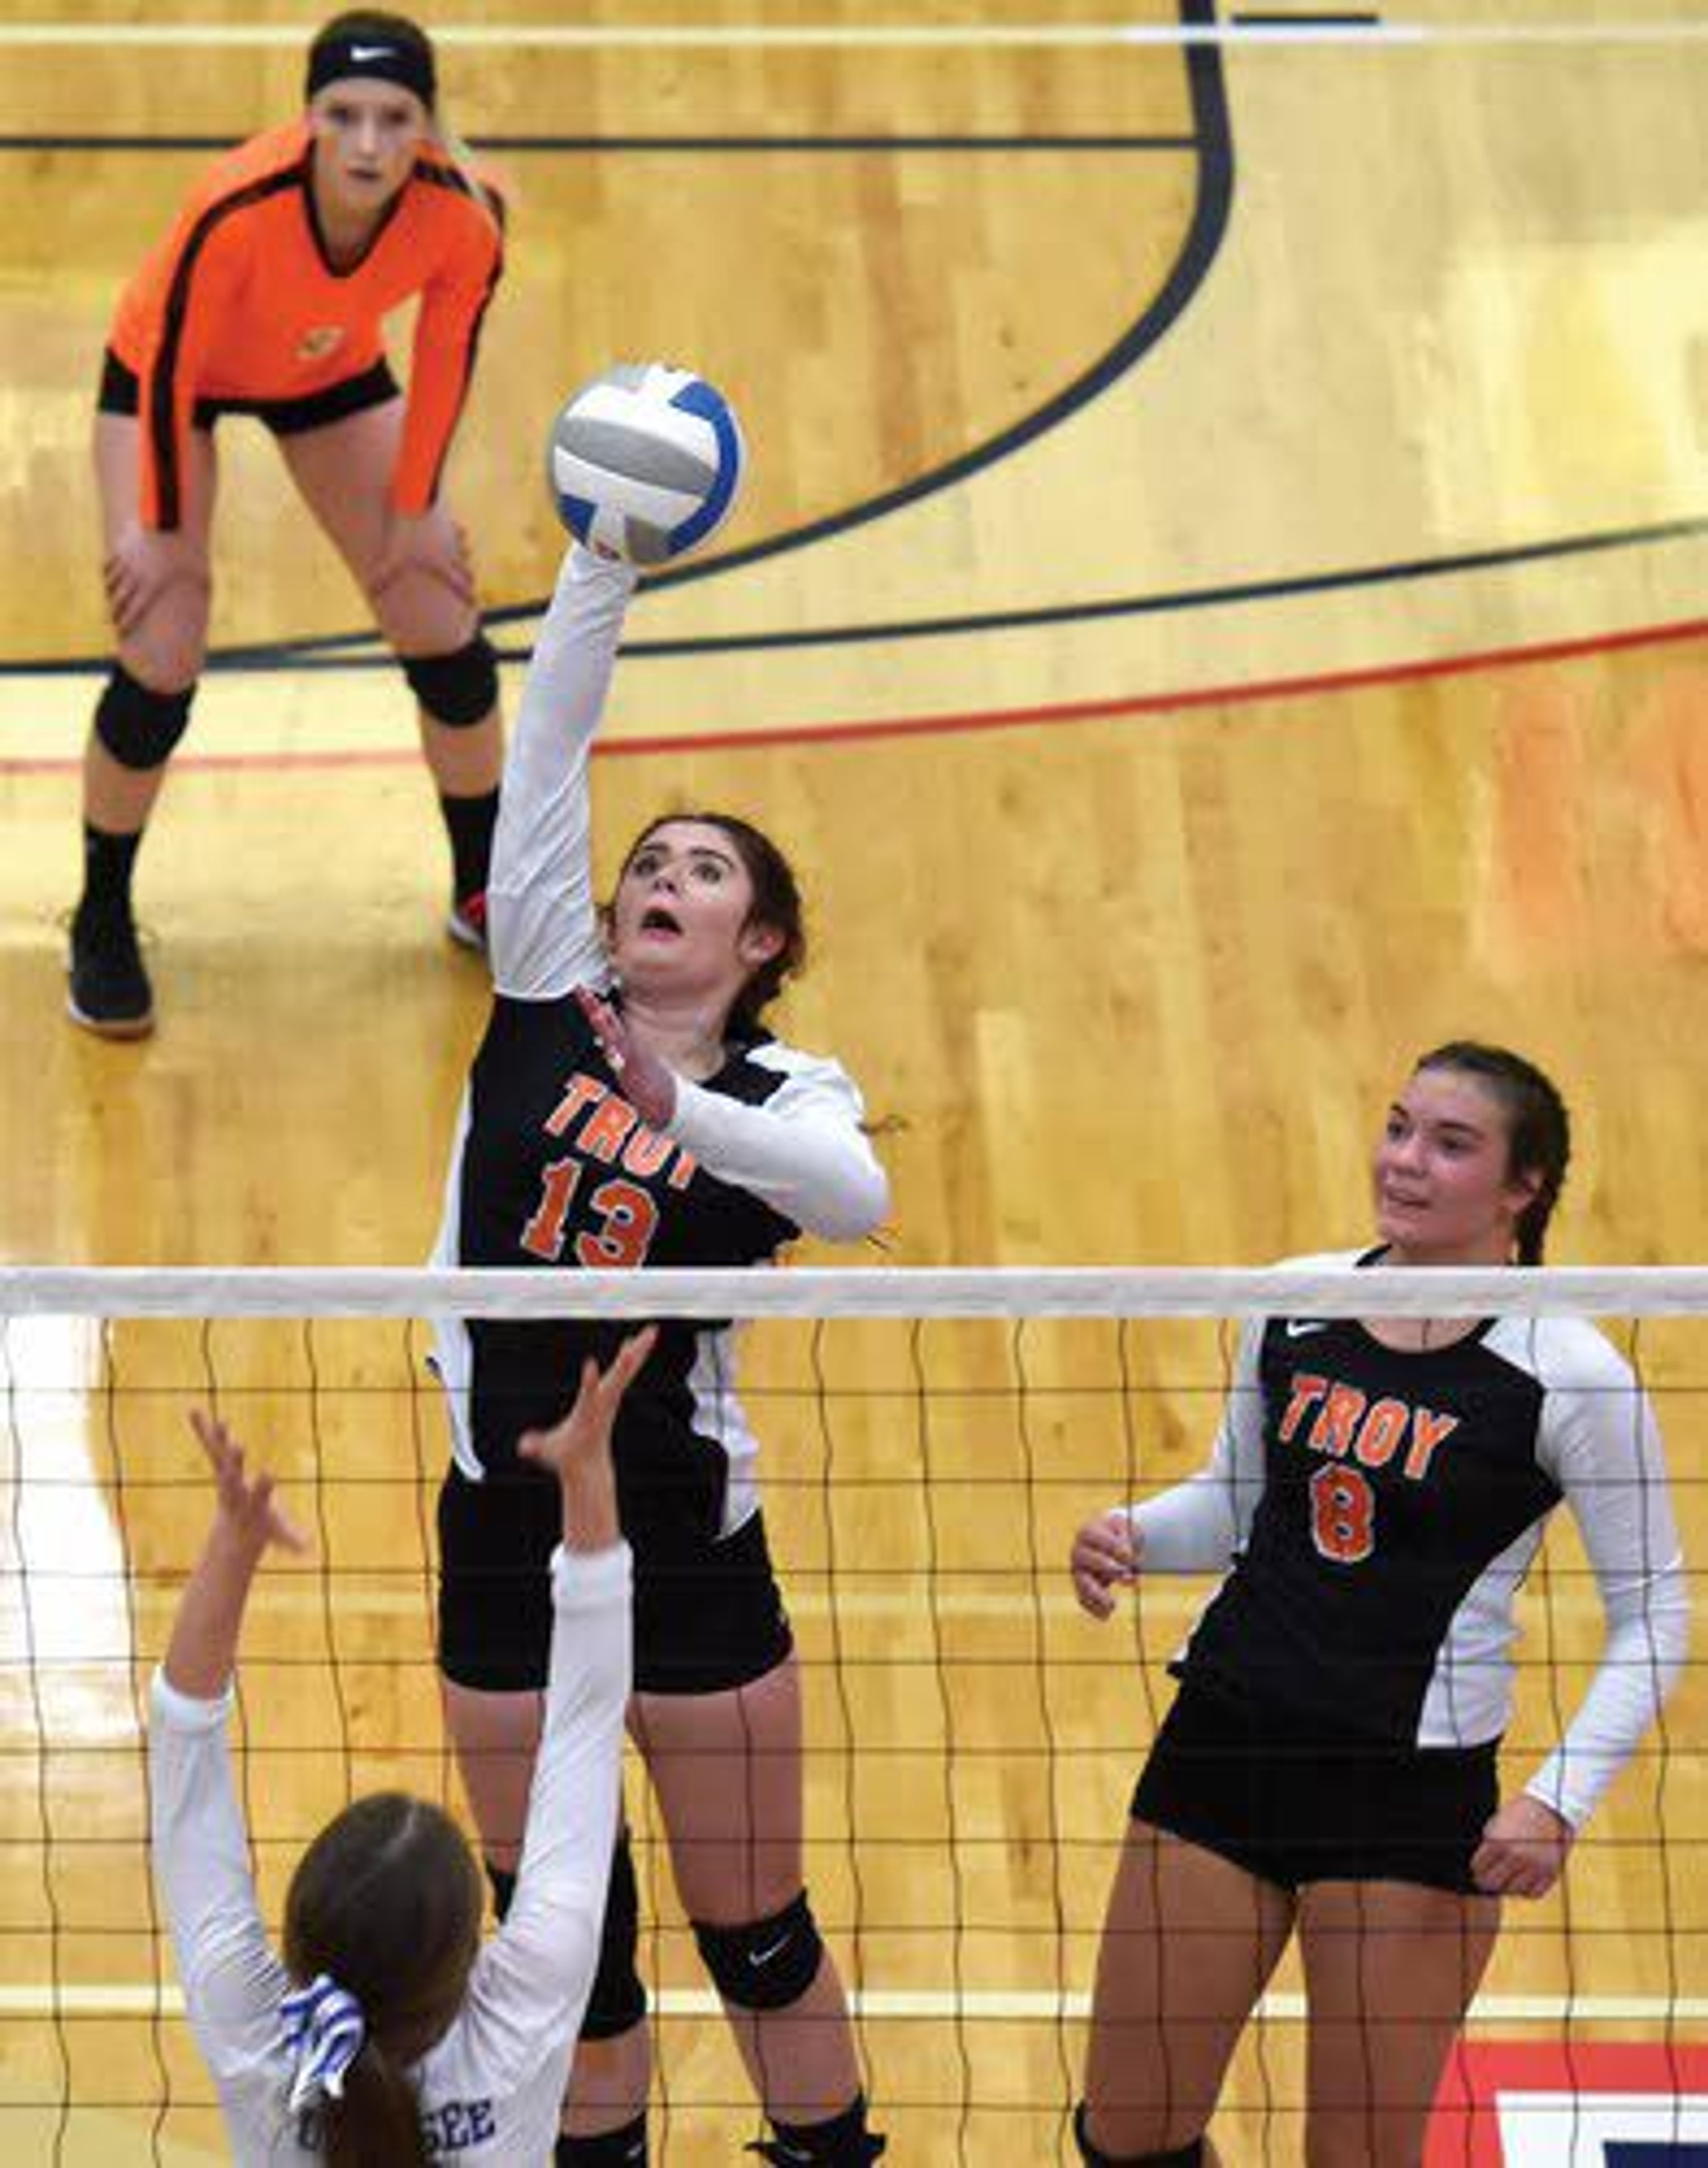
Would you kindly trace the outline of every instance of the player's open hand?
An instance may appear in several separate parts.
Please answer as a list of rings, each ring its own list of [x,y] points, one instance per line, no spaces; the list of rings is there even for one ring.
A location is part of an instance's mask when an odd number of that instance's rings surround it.
[[[566,1478],[588,1465],[608,1464],[611,1435],[618,1410],[628,1389],[651,1352],[657,1336],[657,1327],[650,1326],[625,1339],[603,1374],[591,1357],[585,1361],[576,1399],[565,1419],[548,1431],[526,1432],[517,1442],[520,1456]]]
[[[441,510],[411,515],[391,510],[369,586],[370,596],[377,601],[405,575],[417,574],[448,587],[459,601],[472,608],[475,602],[475,583],[464,530]]]
[[[1127,1512],[1117,1508],[1084,1524],[1075,1537],[1070,1557],[1070,1570],[1076,1597],[1082,1608],[1095,1619],[1108,1619],[1116,1608],[1118,1591],[1138,1579],[1142,1542]]]
[[[271,1546],[301,1554],[309,1549],[308,1540],[276,1501],[274,1478],[264,1470],[248,1471],[244,1449],[222,1421],[200,1410],[194,1410],[188,1418],[212,1471],[216,1488],[216,1529],[257,1555]]]
[[[1500,1806],[1485,1825],[1482,1841],[1471,1859],[1471,1873],[1478,1888],[1488,1894],[1534,1899],[1544,1896],[1559,1878],[1575,1836],[1573,1827],[1544,1802],[1523,1793]]]
[[[676,1075],[658,1055],[636,1045],[620,1012],[587,986],[576,988],[576,996],[624,1097],[633,1105],[643,1121],[657,1129],[666,1126],[675,1113],[676,1096]]]
[[[164,592],[180,582],[196,582],[205,588],[209,577],[199,549],[179,532],[150,529],[135,518],[126,523],[103,561],[103,580],[110,619],[121,640],[135,635]]]

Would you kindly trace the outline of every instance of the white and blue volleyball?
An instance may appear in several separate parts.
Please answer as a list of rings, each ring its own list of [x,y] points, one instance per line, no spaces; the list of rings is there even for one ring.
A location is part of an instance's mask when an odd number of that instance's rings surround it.
[[[584,545],[602,547],[639,566],[658,566],[702,545],[727,518],[737,496],[745,457],[741,433],[730,406],[713,386],[691,371],[655,363],[616,364],[579,390],[559,412],[547,444],[549,484],[560,521]]]

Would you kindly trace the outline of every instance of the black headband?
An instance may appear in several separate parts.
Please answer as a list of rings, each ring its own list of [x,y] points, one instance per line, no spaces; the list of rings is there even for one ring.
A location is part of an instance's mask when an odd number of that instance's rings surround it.
[[[393,82],[415,93],[430,111],[435,104],[436,84],[432,50],[418,32],[412,37],[377,31],[367,35],[352,32],[337,32],[317,38],[310,52],[305,97],[310,101],[327,83],[347,77],[369,77]]]

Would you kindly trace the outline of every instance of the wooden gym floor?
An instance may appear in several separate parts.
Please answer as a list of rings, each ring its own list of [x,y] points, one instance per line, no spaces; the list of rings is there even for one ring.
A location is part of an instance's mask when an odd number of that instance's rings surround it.
[[[541,433],[564,391],[619,355],[688,359],[735,398],[752,449],[751,486],[716,557],[638,604],[597,783],[602,863],[660,804],[728,802],[786,840],[808,880],[817,953],[785,1028],[846,1060],[894,1134],[894,1264],[1254,1262],[1361,1238],[1366,1144],[1414,1053],[1467,1033],[1514,1042],[1559,1075],[1579,1125],[1558,1261],[1689,1262],[1708,1240],[1699,1078],[1708,1020],[1708,328],[1703,316],[1708,36],[1690,1],[1413,0],[1373,29],[1298,43],[1111,41],[1098,0],[950,0],[930,11],[844,0],[604,0],[578,45],[543,6],[437,10],[449,110],[515,189],[511,258],[452,472],[503,647],[519,658],[558,547],[538,481]],[[144,1046],[97,1045],[62,1023],[63,917],[76,881],[76,763],[105,644],[87,433],[101,343],[115,289],[211,149],[292,111],[311,13],[208,3],[178,45],[82,14],[51,43],[0,8],[0,305],[9,464],[0,511],[0,1258],[8,1262],[406,1264],[426,1252],[482,979],[439,935],[445,868],[403,693],[259,432],[225,428],[215,670],[146,853],[139,889],[163,1021]],[[867,1994],[866,2045],[894,2159],[996,2165],[1063,2158],[1082,2004],[1121,1809],[1195,1589],[1153,1592],[1132,1634],[1075,1617],[1057,1562],[1087,1510],[1193,1464],[1223,1370],[1216,1334],[1093,1331],[757,1336],[773,1521],[812,1676],[814,1889]],[[397,1331],[82,1327],[49,1321],[6,1332],[9,1473],[0,1544],[0,2133],[13,2159],[216,2158],[206,2083],[178,2021],[155,2019],[134,1701],[201,1519],[180,1413],[210,1368],[319,1520],[319,1565],[264,1586],[253,1618],[250,1783],[268,1887],[349,1781],[443,1784],[416,1498],[443,1452],[416,1347]],[[1494,1967],[1484,2032],[1578,2039],[1687,2036],[1708,2012],[1705,1688],[1694,1675],[1553,1901],[1514,1920]],[[666,1891],[658,1892],[670,2163],[727,2160],[751,2119]],[[1598,1623],[1566,1531],[1531,1595],[1515,1772],[1581,1684]],[[1297,2160],[1302,2065],[1291,1973],[1217,2128],[1231,2163]],[[1708,1342],[1682,1324],[1643,1331],[1692,1546],[1707,1538]],[[1139,31],[1208,27],[1211,8],[1140,0]]]

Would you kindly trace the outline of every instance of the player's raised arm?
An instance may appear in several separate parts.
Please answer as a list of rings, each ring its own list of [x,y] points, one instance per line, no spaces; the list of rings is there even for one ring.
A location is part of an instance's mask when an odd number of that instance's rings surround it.
[[[603,950],[591,888],[587,767],[593,739],[603,714],[635,576],[631,568],[572,545],[566,552],[531,658],[507,764],[487,892],[489,941],[496,993],[535,1002],[559,997],[584,981],[604,982]]]
[[[253,1577],[269,1547],[301,1552],[306,1541],[277,1501],[271,1475],[249,1469],[244,1448],[219,1418],[197,1410],[189,1418],[215,1480],[215,1509],[202,1552],[182,1597],[162,1667],[167,1682],[178,1693],[209,1700],[223,1694],[231,1678],[244,1611]]]

